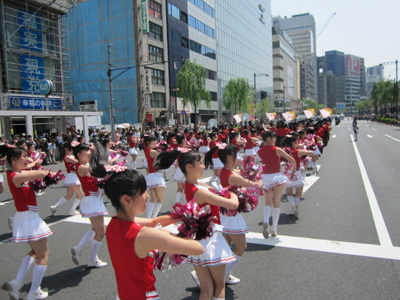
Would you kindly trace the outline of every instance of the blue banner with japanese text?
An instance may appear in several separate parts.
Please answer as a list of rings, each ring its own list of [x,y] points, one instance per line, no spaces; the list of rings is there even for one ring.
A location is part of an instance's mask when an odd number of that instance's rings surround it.
[[[43,52],[43,39],[41,29],[42,29],[41,24],[41,19],[39,16],[29,13],[21,11],[18,11],[18,24],[21,25],[19,29],[19,36],[20,48],[25,49],[29,49],[34,51]]]
[[[35,93],[40,93],[39,82],[45,78],[44,71],[44,59],[39,57],[34,57],[21,54],[20,55],[21,81],[22,89],[24,92]]]
[[[18,97],[14,96],[14,97],[10,95],[10,109],[36,110],[46,110],[46,101],[44,97],[33,97],[35,98],[27,97]],[[48,100],[49,106],[49,110],[62,110],[62,103],[61,98],[49,98]]]

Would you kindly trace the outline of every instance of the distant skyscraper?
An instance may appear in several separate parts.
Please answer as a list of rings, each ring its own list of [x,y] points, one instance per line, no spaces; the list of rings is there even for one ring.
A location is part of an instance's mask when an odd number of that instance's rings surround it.
[[[345,55],[345,66],[346,88],[346,93],[345,99],[347,107],[355,106],[355,102],[359,101],[361,97],[365,97],[365,74],[364,59],[360,57],[353,55]]]
[[[345,63],[344,54],[345,53],[334,50],[335,51],[329,51],[325,52],[326,62],[326,67],[327,71],[332,71],[333,76],[334,75],[345,75]]]
[[[295,15],[290,18],[278,16],[273,18],[273,25],[280,32],[285,31],[293,41],[293,44],[296,48],[299,54],[303,56],[306,60],[302,63],[304,71],[308,70],[308,74],[304,74],[304,84],[306,85],[301,88],[302,92],[302,98],[309,98],[316,99],[318,91],[318,75],[317,68],[316,45],[316,24],[313,16],[308,13]]]
[[[366,83],[366,97],[370,97],[374,84],[384,78],[384,67],[382,66],[376,65],[378,66],[375,66],[367,68]]]

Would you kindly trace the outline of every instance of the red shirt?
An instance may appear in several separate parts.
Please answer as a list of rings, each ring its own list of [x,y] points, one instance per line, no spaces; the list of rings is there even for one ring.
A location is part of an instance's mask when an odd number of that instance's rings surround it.
[[[150,151],[153,149],[147,149],[143,151],[145,152],[144,153],[147,161],[149,172],[150,173],[155,173],[153,166],[154,162],[154,158],[150,156]]]
[[[275,127],[272,127],[268,129],[272,131],[274,132],[277,132],[277,129]]]
[[[134,137],[131,137],[129,140],[129,144],[130,148],[135,148],[136,143],[134,139]]]
[[[286,135],[289,131],[288,129],[284,128],[279,128],[276,130],[277,136],[281,136],[282,137],[286,136]]]
[[[18,212],[22,212],[30,210],[33,211],[38,211],[38,208],[35,194],[33,190],[30,186],[30,181],[25,181],[21,187],[16,187],[12,181],[14,176],[18,174],[17,172],[7,171],[7,181],[12,195],[14,200],[15,207]]]
[[[203,146],[206,147],[209,145],[208,139],[206,138],[201,140],[203,140]]]
[[[173,149],[177,149],[178,148],[178,144],[177,143],[173,143],[173,139],[174,140],[176,141],[176,137],[174,137],[169,140],[169,144]]]
[[[107,227],[106,235],[107,243],[116,278],[118,291],[118,295],[121,300],[130,299],[145,300],[159,297],[154,286],[156,279],[153,272],[154,253],[150,251],[147,257],[143,259],[138,257],[135,252],[134,248],[136,237],[142,226],[130,221],[121,221],[113,217]]]
[[[86,175],[82,177],[79,175],[78,168],[83,165],[79,164],[80,163],[76,164],[76,173],[79,180],[80,180],[83,191],[85,194],[85,196],[100,196],[100,190],[93,179],[94,178],[90,173],[84,174]]]
[[[75,164],[71,163],[66,161],[65,158],[69,155],[65,155],[64,158],[63,158],[67,173],[75,172]]]
[[[245,138],[247,142],[246,145],[246,149],[251,149],[255,147],[256,147],[253,141],[252,142],[252,137],[248,137],[246,136]]]
[[[222,142],[223,139],[226,139],[226,136],[222,134],[218,134],[218,140],[216,141],[221,142]]]
[[[296,171],[299,171],[301,162],[301,158],[299,157],[298,152],[299,150],[297,149],[295,149],[290,151],[290,155],[295,159],[296,163]]]
[[[234,174],[232,171],[224,168],[222,168],[220,174],[220,180],[222,187],[226,187],[230,186],[229,181],[229,177]]]
[[[276,149],[279,147],[273,146],[263,146],[258,150],[258,154],[262,161],[263,167],[263,174],[272,174],[279,173],[280,171],[280,163],[279,156],[276,155]]]
[[[206,189],[206,188],[202,186],[198,186],[198,185],[185,182],[185,193],[187,202],[188,202],[192,200],[196,200],[194,196],[195,192],[201,188]],[[221,224],[220,222],[219,207],[211,204],[203,203],[205,204],[199,204],[199,205],[201,208],[205,206],[205,205],[209,205],[211,209],[212,215],[212,217],[214,217],[217,219],[213,221],[215,224]]]
[[[209,141],[209,146],[210,150],[217,146],[217,142],[215,142],[211,141],[210,143]],[[212,154],[212,158],[219,158],[218,155],[218,153],[219,149],[218,149]]]

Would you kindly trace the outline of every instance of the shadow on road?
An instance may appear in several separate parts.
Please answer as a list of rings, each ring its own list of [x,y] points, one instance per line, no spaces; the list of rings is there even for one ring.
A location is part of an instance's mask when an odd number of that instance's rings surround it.
[[[195,287],[186,288],[186,291],[192,293],[192,295],[181,299],[182,300],[189,300],[198,299],[200,295],[200,290],[197,286]],[[229,300],[230,299],[236,299],[238,298],[234,295],[234,291],[227,285],[226,284],[225,293],[225,299]]]

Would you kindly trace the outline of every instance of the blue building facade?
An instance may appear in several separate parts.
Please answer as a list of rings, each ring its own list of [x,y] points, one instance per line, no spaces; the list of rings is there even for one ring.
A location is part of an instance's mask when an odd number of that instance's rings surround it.
[[[107,43],[111,43],[111,62],[114,67],[121,68],[135,65],[133,6],[133,1],[92,0],[77,5],[68,13],[69,53],[70,57],[71,89],[75,99],[74,105],[79,106],[80,101],[97,100],[98,111],[103,111],[102,124],[110,124],[109,92],[107,72],[108,66],[108,54]],[[136,124],[138,119],[136,74],[133,68],[116,77],[121,71],[112,71],[112,78],[117,77],[112,81],[115,124],[124,123]]]
[[[326,53],[325,51],[326,63],[326,67],[327,71],[332,71],[332,74],[342,76],[340,75],[345,75],[345,59],[344,54],[343,52],[335,51],[327,51]]]

